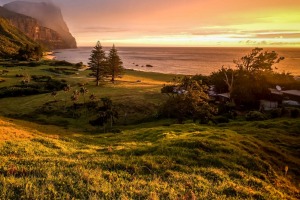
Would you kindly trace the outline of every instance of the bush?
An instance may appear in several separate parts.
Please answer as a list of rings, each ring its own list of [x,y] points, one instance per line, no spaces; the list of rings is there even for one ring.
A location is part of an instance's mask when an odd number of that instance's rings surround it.
[[[31,67],[36,67],[41,65],[41,63],[39,62],[29,62],[28,66]]]
[[[60,61],[55,61],[51,63],[51,66],[73,66],[73,64],[64,60]]]
[[[227,117],[223,116],[215,116],[217,117],[213,117],[213,121],[218,124],[219,123],[229,123],[229,119]]]
[[[47,82],[52,79],[50,76],[38,75],[35,75],[31,76],[31,79],[36,82]]]
[[[262,113],[258,111],[250,111],[250,112],[245,115],[247,116],[245,116],[247,121],[256,121],[265,120],[266,118],[266,116]]]
[[[2,88],[0,91],[0,98],[11,97],[16,97],[23,96],[34,95],[43,93],[47,92],[47,91],[35,88],[30,88],[12,87],[8,87],[6,88]]]
[[[75,74],[77,70],[73,68],[65,68],[55,67],[57,68],[52,68],[44,69],[47,71],[58,74],[71,75]]]
[[[4,87],[0,88],[0,98],[11,97],[16,97],[33,95],[46,93],[54,91],[59,91],[63,89],[67,84],[62,82],[58,80],[55,80],[50,78],[50,80],[46,81],[49,77],[45,76],[34,76],[35,79],[40,80],[33,83],[24,84],[16,85],[8,87]]]
[[[110,132],[115,134],[120,133],[122,133],[122,130],[120,129],[111,129]]]
[[[63,88],[67,86],[67,84],[62,82],[58,80],[56,80],[52,79],[48,81],[45,85],[45,89],[49,91],[49,92],[54,91],[58,91],[63,90]]]
[[[282,109],[280,108],[276,108],[278,109],[274,109],[269,112],[270,117],[273,118],[278,118],[282,116]]]
[[[293,108],[290,112],[290,116],[293,118],[295,118],[299,117],[300,112],[299,109],[295,108],[294,110]]]
[[[76,63],[75,66],[76,67],[78,68],[83,67],[83,62],[78,62],[80,63]]]

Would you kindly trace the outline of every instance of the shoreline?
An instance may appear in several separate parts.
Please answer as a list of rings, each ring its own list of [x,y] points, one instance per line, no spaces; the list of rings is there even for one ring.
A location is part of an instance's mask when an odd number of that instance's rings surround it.
[[[42,58],[46,60],[55,60],[56,56],[54,55],[54,51],[47,51],[43,53],[43,57]]]
[[[192,76],[199,75],[206,76],[210,76],[210,73],[209,75],[201,74],[202,73],[196,74],[192,74],[174,73],[163,72],[151,71],[146,71],[137,69],[129,68],[124,67],[125,71],[131,71],[145,73],[162,74],[166,75],[183,76]],[[55,52],[53,51],[49,51],[51,52],[45,52],[45,55],[43,55],[43,59],[47,60],[62,61],[64,60],[61,60],[56,60]],[[291,74],[296,80],[300,79],[300,74]],[[77,64],[76,63],[69,61],[65,60],[65,61],[69,62],[73,64]],[[283,73],[284,71],[280,72],[275,72],[278,73]],[[149,68],[154,68],[152,67],[146,67]],[[88,69],[87,67],[85,70]]]
[[[166,74],[193,75],[200,74],[208,76],[213,72],[218,71],[223,66],[235,68],[233,61],[239,59],[248,53],[250,48],[170,48],[169,47],[163,48],[159,48],[155,47],[151,48],[145,47],[118,47],[119,54],[123,62],[123,66],[128,69],[132,69],[145,72],[156,72]],[[300,76],[300,70],[298,66],[300,66],[300,51],[296,49],[290,51],[276,48],[269,50],[274,50],[281,56],[286,57],[283,61],[273,66],[274,71],[278,73],[289,72],[295,76]],[[80,47],[76,49],[53,50],[56,57],[57,60],[66,60],[75,63],[82,62],[86,64],[90,55],[91,47]],[[147,67],[148,64],[154,67]],[[278,70],[275,69],[276,66]]]

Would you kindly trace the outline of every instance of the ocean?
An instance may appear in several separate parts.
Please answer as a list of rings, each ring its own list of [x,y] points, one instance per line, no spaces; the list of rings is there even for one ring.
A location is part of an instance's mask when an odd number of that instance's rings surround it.
[[[233,61],[239,59],[250,52],[252,48],[230,48],[222,47],[224,48],[204,47],[119,47],[117,49],[125,68],[143,71],[178,74],[194,75],[197,74],[208,75],[214,71],[216,71],[222,67],[221,66],[235,68]],[[274,65],[274,70],[278,72],[289,72],[296,76],[300,76],[300,48],[266,48],[263,50],[276,51],[281,56],[286,58],[278,64]],[[82,47],[75,49],[66,49],[53,51],[56,60],[64,60],[75,63],[82,62],[87,65],[91,53],[92,47]],[[104,50],[108,53],[110,47],[104,47]],[[150,65],[153,67],[146,67],[146,65]]]

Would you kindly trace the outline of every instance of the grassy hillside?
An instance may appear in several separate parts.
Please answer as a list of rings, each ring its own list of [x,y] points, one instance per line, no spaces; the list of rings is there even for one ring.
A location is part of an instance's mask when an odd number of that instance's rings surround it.
[[[191,123],[176,125],[170,120],[158,120],[154,118],[160,105],[166,97],[160,93],[161,86],[172,80],[173,75],[140,72],[127,70],[125,75],[114,84],[108,82],[100,87],[96,87],[93,79],[87,76],[90,71],[74,71],[73,66],[56,66],[42,65],[35,67],[0,67],[0,94],[4,88],[16,86],[26,77],[41,76],[50,76],[56,80],[63,80],[72,86],[70,92],[58,91],[54,98],[50,93],[18,97],[0,98],[0,106],[0,132],[0,199],[154,199],[300,199],[300,187],[300,119],[285,118],[256,122],[250,122],[235,120],[228,124],[210,125],[202,125]],[[106,133],[99,127],[92,127],[89,122],[95,115],[83,108],[77,111],[80,115],[75,118],[67,114],[73,103],[70,99],[73,90],[79,90],[84,85],[90,92],[86,95],[95,94],[99,98],[110,97],[120,113],[115,127],[119,133]],[[77,103],[82,103],[85,98],[81,95]],[[29,84],[36,84],[32,79]]]
[[[6,19],[0,17],[0,58],[4,58],[9,57],[12,55],[16,54],[20,48],[28,44],[28,45],[32,46],[37,45],[34,41],[29,38],[15,27],[9,23]]]
[[[0,77],[4,82],[0,83],[0,94],[3,87],[11,87],[20,83],[24,77],[16,77],[16,75],[32,76],[36,75],[43,76],[50,76],[56,80],[64,80],[72,86],[70,92],[58,91],[56,97],[52,97],[50,93],[37,95],[20,97],[0,98],[0,114],[7,116],[21,117],[30,120],[34,120],[50,124],[63,124],[68,127],[81,127],[89,129],[93,129],[89,124],[89,120],[93,119],[93,115],[86,116],[83,110],[80,117],[76,119],[69,117],[65,117],[67,112],[65,107],[71,107],[73,103],[70,98],[73,91],[80,90],[80,85],[84,85],[89,91],[86,97],[88,102],[88,95],[95,94],[98,99],[105,97],[110,97],[118,109],[120,115],[118,121],[119,124],[127,122],[133,123],[145,120],[156,115],[158,107],[166,97],[160,93],[160,88],[175,76],[156,73],[147,73],[127,70],[122,79],[117,79],[115,85],[109,82],[97,88],[93,78],[87,77],[90,71],[77,71],[69,75],[46,71],[50,68],[56,68],[48,65],[43,65],[38,67],[12,67],[10,68],[0,67],[0,71],[8,70],[8,73]],[[41,109],[47,109],[50,105],[53,109],[50,116],[40,112]],[[77,103],[83,103],[84,99],[81,94]],[[73,69],[72,67],[58,66],[58,68]],[[54,112],[56,111],[66,111],[63,113]],[[126,112],[126,119],[124,116]]]
[[[195,124],[175,125],[166,126],[167,122],[148,123],[133,127],[129,127],[118,134],[93,134],[89,135],[52,126],[44,126],[22,121],[1,118],[0,123],[0,199],[148,199],[299,199],[300,151],[300,120],[283,119],[274,121],[233,123],[219,127],[204,126]],[[289,168],[286,175],[284,170],[286,165]]]

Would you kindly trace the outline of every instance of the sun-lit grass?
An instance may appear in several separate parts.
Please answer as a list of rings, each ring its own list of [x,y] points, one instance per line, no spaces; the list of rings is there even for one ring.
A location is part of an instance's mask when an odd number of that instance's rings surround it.
[[[15,85],[22,80],[14,76],[24,71],[31,75],[49,75],[53,78],[66,80],[71,86],[70,92],[59,91],[55,98],[49,94],[0,99],[0,114],[11,118],[0,117],[0,199],[154,199],[295,199],[300,199],[299,183],[300,167],[300,119],[279,119],[255,122],[234,121],[228,124],[210,125],[202,125],[191,123],[176,125],[170,120],[154,120],[158,107],[166,97],[160,93],[161,86],[171,81],[174,75],[140,72],[128,70],[125,75],[114,84],[107,82],[100,87],[96,87],[86,71],[71,75],[60,75],[46,71],[48,65],[23,69],[21,67],[7,68],[8,74],[0,77],[5,80],[0,87]],[[82,115],[77,118],[67,118],[56,113],[73,105],[70,100],[71,92],[80,88],[82,83],[89,91],[87,96],[93,93],[99,98],[110,97],[119,110],[120,118],[116,127],[120,133],[104,133],[103,129],[89,125],[89,121],[93,116],[80,111]],[[54,110],[47,114],[38,111],[47,104]],[[84,99],[82,95],[77,102],[83,103]],[[287,175],[285,169],[288,165]]]
[[[52,67],[47,65],[44,65],[36,67],[14,67],[6,68],[0,67],[0,70],[8,70],[9,72],[1,77],[7,81],[0,83],[0,87],[5,87],[20,84],[22,78],[15,77],[17,74],[28,75],[46,75],[58,80],[64,80],[71,85],[71,91],[69,92],[59,91],[54,99],[51,95],[51,93],[31,96],[10,98],[4,98],[0,99],[0,111],[1,115],[27,118],[23,115],[29,115],[33,118],[27,120],[47,121],[47,123],[60,124],[67,120],[67,124],[71,124],[70,126],[84,127],[85,128],[90,118],[85,116],[75,120],[62,118],[59,116],[52,117],[34,113],[46,103],[56,100],[58,102],[52,106],[58,107],[61,106],[72,106],[73,104],[70,98],[73,90],[79,90],[82,84],[88,89],[88,93],[86,97],[87,102],[90,94],[94,94],[99,99],[103,97],[110,97],[114,103],[123,109],[120,109],[120,116],[127,115],[127,121],[132,122],[143,120],[143,119],[149,117],[146,115],[155,115],[158,107],[161,103],[162,99],[166,98],[160,91],[161,87],[165,84],[171,81],[174,76],[170,74],[150,73],[126,70],[122,78],[117,78],[115,85],[108,80],[99,87],[95,86],[94,79],[88,76],[91,71],[79,71],[76,73],[71,75],[57,74],[45,70]],[[84,103],[84,97],[81,95],[78,102]],[[120,122],[125,120],[121,117]],[[63,68],[73,68],[71,67],[67,67],[63,66]],[[125,106],[127,110],[124,110]]]
[[[82,199],[204,199],[299,199],[299,176],[300,158],[296,152],[299,148],[300,138],[299,120],[280,120],[257,123],[242,122],[238,124],[229,124],[224,127],[216,127],[193,124],[163,126],[150,123],[124,129],[120,134],[87,134],[63,129],[53,126],[42,125],[16,120],[10,120],[3,118],[0,123],[1,131],[3,127],[20,131],[10,139],[1,140],[0,145],[0,184],[2,199],[14,198],[37,199],[73,198]],[[262,124],[272,126],[267,132],[261,128]],[[283,168],[289,165],[289,171],[285,177]],[[23,137],[23,132],[29,132],[31,137]],[[274,141],[273,134],[276,130],[278,138]],[[287,122],[291,129],[283,128]],[[8,135],[4,131],[0,134]],[[288,141],[291,145],[287,146]]]

